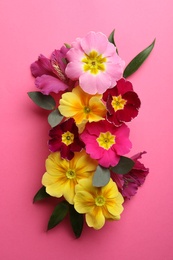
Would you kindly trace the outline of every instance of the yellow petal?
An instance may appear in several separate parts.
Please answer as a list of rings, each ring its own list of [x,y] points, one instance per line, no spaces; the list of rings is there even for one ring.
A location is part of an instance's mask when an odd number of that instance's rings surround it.
[[[88,226],[91,227],[92,227],[97,230],[102,228],[104,226],[105,222],[105,218],[101,209],[102,208],[98,208],[94,210],[93,210],[92,214],[88,213],[87,215],[86,213],[86,221]]]
[[[74,202],[75,190],[76,181],[74,180],[67,180],[65,184],[64,186],[63,184],[63,194],[66,200],[71,204],[75,203]]]
[[[60,113],[66,117],[72,117],[81,110],[81,106],[82,107],[80,98],[75,94],[72,92],[68,92],[63,94],[61,99],[60,100],[60,104],[58,108],[59,108],[60,112]]]
[[[92,96],[89,94],[83,91],[80,87],[81,86],[79,86],[75,87],[72,91],[76,96],[78,96],[81,102],[81,103],[83,106],[88,104],[89,102],[89,100]]]
[[[86,154],[85,150],[83,150],[79,153],[76,153],[76,156],[74,158],[74,162],[76,166],[76,171],[78,175],[78,178],[84,177],[85,174],[85,177],[88,177],[94,173],[98,164],[96,160],[91,159],[89,155],[87,154]]]
[[[83,91],[80,87],[81,86],[76,86],[78,87],[73,88],[72,92],[68,92],[63,94],[61,100],[60,98],[60,102],[59,109],[62,115],[68,118],[73,117],[78,125],[82,124],[84,121],[89,120],[89,122],[103,120],[106,115],[106,108],[105,106],[100,99],[101,99],[102,95],[91,95]]]
[[[47,172],[48,172],[52,175],[57,175],[57,171],[60,174],[64,174],[64,172],[67,168],[68,170],[68,162],[66,160],[62,159],[59,152],[54,152],[56,153],[51,153],[48,157],[48,159],[46,161],[46,168]]]
[[[95,188],[92,184],[92,175],[91,177],[82,179],[78,181],[79,186],[78,184],[76,187],[76,194],[78,191],[82,191],[82,190],[86,191],[92,195],[94,197],[96,197],[97,191],[98,193],[98,188]]]
[[[89,115],[89,122],[93,122],[94,121],[96,122],[104,119],[106,115],[107,111],[105,105],[103,103],[98,97],[95,96],[91,98],[89,102],[89,106],[91,111]]]
[[[80,191],[80,193],[78,189],[77,189],[78,191],[74,198],[74,206],[77,212],[82,213],[90,212],[93,209],[94,205],[94,199],[91,194],[90,194],[86,191]],[[76,189],[77,187],[79,185],[76,185]]]
[[[45,186],[51,185],[52,184],[56,182],[57,182],[57,176],[52,176],[46,172],[43,176],[42,179],[42,184]]]
[[[50,195],[54,197],[60,198],[63,194],[63,186],[61,185],[57,182],[48,186],[46,186],[46,192]]]
[[[115,198],[118,194],[119,192],[116,184],[111,178],[109,182],[109,183],[103,187],[102,188],[102,192],[104,195],[104,197],[109,198]]]

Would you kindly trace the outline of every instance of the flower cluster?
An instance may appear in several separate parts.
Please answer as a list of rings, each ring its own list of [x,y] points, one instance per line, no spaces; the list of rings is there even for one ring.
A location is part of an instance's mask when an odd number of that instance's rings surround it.
[[[138,187],[142,185],[149,171],[139,160],[144,152],[130,158],[125,156],[133,148],[129,136],[130,129],[126,124],[138,115],[141,102],[131,83],[126,78],[136,70],[148,56],[154,46],[154,42],[139,54],[125,68],[125,63],[119,56],[114,40],[114,30],[108,38],[102,33],[90,31],[84,38],[78,38],[70,45],[66,44],[59,50],[55,50],[49,59],[41,55],[31,66],[31,71],[35,79],[35,84],[39,91],[27,93],[36,104],[45,109],[52,110],[47,119],[51,126],[48,144],[50,154],[46,161],[46,170],[42,178],[42,187],[34,197],[34,202],[51,196],[60,199],[49,221],[48,229],[52,228],[62,221],[69,211],[72,228],[77,238],[82,232],[84,215],[88,226],[97,229],[103,228],[106,220],[119,220],[123,209],[123,201],[136,194]],[[141,62],[140,55],[145,56]]]

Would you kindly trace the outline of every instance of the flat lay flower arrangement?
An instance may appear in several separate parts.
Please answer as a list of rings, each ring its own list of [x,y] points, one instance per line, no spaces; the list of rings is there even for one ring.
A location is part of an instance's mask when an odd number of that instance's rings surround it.
[[[51,127],[49,132],[48,145],[50,153],[45,163],[45,172],[42,178],[42,186],[34,197],[34,202],[53,197],[57,198],[57,204],[48,222],[48,229],[52,229],[62,221],[65,217],[69,218],[74,233],[77,238],[82,234],[84,221],[91,227],[97,230],[102,228],[107,220],[119,220],[124,209],[123,202],[135,195],[138,189],[144,182],[149,170],[140,161],[144,152],[140,152],[132,157],[126,156],[133,146],[129,138],[130,128],[126,125],[138,115],[141,102],[131,83],[127,78],[139,68],[153,49],[155,41],[141,52],[126,66],[124,61],[119,55],[114,39],[114,30],[108,37],[102,33],[90,31],[85,37],[76,39],[72,44],[65,44],[58,50],[53,51],[50,58],[40,55],[37,61],[31,64],[31,70],[38,91],[28,92],[29,97],[39,106],[43,109],[50,110],[48,121]]]

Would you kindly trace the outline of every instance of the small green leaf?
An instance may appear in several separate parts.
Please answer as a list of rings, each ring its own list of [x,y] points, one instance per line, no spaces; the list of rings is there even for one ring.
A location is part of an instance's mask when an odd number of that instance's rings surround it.
[[[43,200],[44,199],[48,197],[50,197],[50,195],[46,193],[46,189],[44,186],[40,188],[36,194],[33,199],[33,203],[37,201]]]
[[[93,186],[98,187],[102,187],[104,186],[109,182],[110,178],[110,173],[109,169],[104,168],[99,165],[98,165],[95,173],[94,174],[92,184],[93,182]]]
[[[150,45],[142,51],[136,56],[135,57],[126,67],[123,74],[123,77],[126,78],[133,74],[143,63],[147,58],[151,52],[154,46],[155,42],[155,40],[150,44],[152,45]]]
[[[126,174],[132,169],[134,165],[134,161],[127,157],[121,156],[119,162],[116,166],[112,167],[111,166],[111,171],[118,174]]]
[[[49,230],[53,228],[57,225],[64,219],[67,214],[69,209],[69,204],[65,201],[63,201],[59,203],[55,208],[50,218],[48,223],[48,227],[47,229]]]
[[[54,127],[60,123],[63,118],[64,117],[60,114],[58,109],[53,110],[51,113],[50,113],[48,117],[48,121],[51,127]]]
[[[114,38],[115,28],[111,33],[108,38],[109,42],[110,42],[115,45]]]
[[[83,214],[78,213],[74,208],[73,204],[72,206],[71,204],[69,208],[70,219],[71,225],[74,233],[77,239],[78,238],[79,238],[82,232],[83,228],[84,219],[83,218]]]
[[[65,43],[63,44],[67,47],[65,48],[71,48],[71,45],[67,44],[69,43]]]
[[[115,43],[114,37],[115,29],[111,32],[111,33],[108,38],[108,41],[113,44],[114,44],[114,46],[116,47],[116,51],[118,55],[118,50]]]
[[[28,92],[29,97],[30,97],[35,104],[44,109],[48,110],[52,110],[54,109],[56,104],[55,101],[52,96],[48,95],[44,95],[40,92],[35,91],[33,92]]]

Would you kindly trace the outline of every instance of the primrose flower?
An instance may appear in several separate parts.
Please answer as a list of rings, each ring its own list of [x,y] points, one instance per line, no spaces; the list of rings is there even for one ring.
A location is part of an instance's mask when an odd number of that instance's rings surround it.
[[[124,66],[124,61],[120,58],[116,52],[116,48],[113,44],[109,42],[107,38],[104,34],[100,32],[96,33],[91,31],[83,38],[77,38],[75,42],[72,45],[66,56],[69,62],[65,70],[66,74],[70,79],[75,80],[79,80],[79,84],[84,91],[90,94],[94,94],[98,93],[100,94],[104,93],[107,89],[115,86],[117,81],[122,77]]]
[[[31,69],[32,75],[36,78],[35,83],[36,87],[40,89],[40,90],[43,94],[47,95],[51,92],[58,93],[58,92],[66,90],[70,84],[68,79],[65,74],[65,69],[66,65],[65,60],[65,56],[68,49],[67,48],[63,46],[60,50],[55,50],[52,54],[50,59],[47,58],[42,55],[39,56],[38,60],[31,64]]]
[[[94,122],[86,125],[85,129],[81,134],[81,138],[85,144],[86,146],[86,151],[93,159],[97,159],[100,165],[107,168],[108,167],[117,165],[119,161],[121,155],[123,155],[129,152],[131,147],[131,143],[129,140],[129,128],[124,124],[119,127],[117,127],[114,125],[105,120],[106,121],[101,121],[96,123]]]
[[[75,193],[75,186],[78,182],[80,179],[85,178],[92,176],[95,171],[97,166],[97,162],[89,157],[84,150],[83,151],[75,153],[73,159],[69,161],[65,159],[62,159],[59,152],[51,153],[46,161],[46,171],[42,178],[42,183],[46,188],[46,192],[52,196],[55,197],[59,198],[62,196],[71,204],[73,204],[73,201]]]
[[[116,86],[114,88],[110,89],[109,89],[104,93],[103,98],[107,105],[108,112],[107,115],[107,120],[113,123],[118,126],[119,125],[123,122],[128,122],[138,115],[138,110],[141,104],[137,94],[133,91],[133,87],[131,83],[122,78],[118,81]]]
[[[73,158],[74,154],[74,152],[78,152],[81,151],[84,146],[84,143],[79,139],[78,130],[77,126],[75,124],[74,119],[71,118],[56,126],[50,130],[49,134],[52,139],[48,141],[50,151],[54,152],[56,151],[60,151],[61,157],[70,160]]]
[[[87,121],[91,122],[95,121],[96,122],[102,120],[103,120],[106,115],[106,108],[102,101],[101,102],[102,95],[93,95],[95,96],[86,93],[79,87],[81,86],[76,86],[78,87],[73,88],[72,92],[67,92],[63,94],[61,99],[60,100],[59,110],[62,115],[68,118],[73,117],[75,121],[78,125],[84,122],[86,123]]]
[[[142,185],[144,183],[145,179],[149,172],[149,169],[144,166],[139,160],[140,159],[143,157],[141,156],[147,152],[141,152],[131,157],[132,161],[133,159],[135,163],[133,169],[127,174],[123,175],[112,173],[111,174],[112,179],[116,182],[117,185],[119,190],[123,196],[124,198],[128,198],[129,199],[137,193],[138,187]]]
[[[117,187],[115,183],[110,179],[109,183],[103,187],[93,187],[92,184],[92,180],[93,179],[89,178],[87,179],[83,179],[79,181],[75,188],[76,193],[74,199],[74,206],[77,212],[84,214],[86,214],[86,220],[87,224],[89,227],[93,227],[95,229],[99,229],[103,227],[105,223],[105,220],[119,220],[120,218],[120,214],[122,213],[123,209],[122,203],[124,202],[122,195],[119,192]]]

